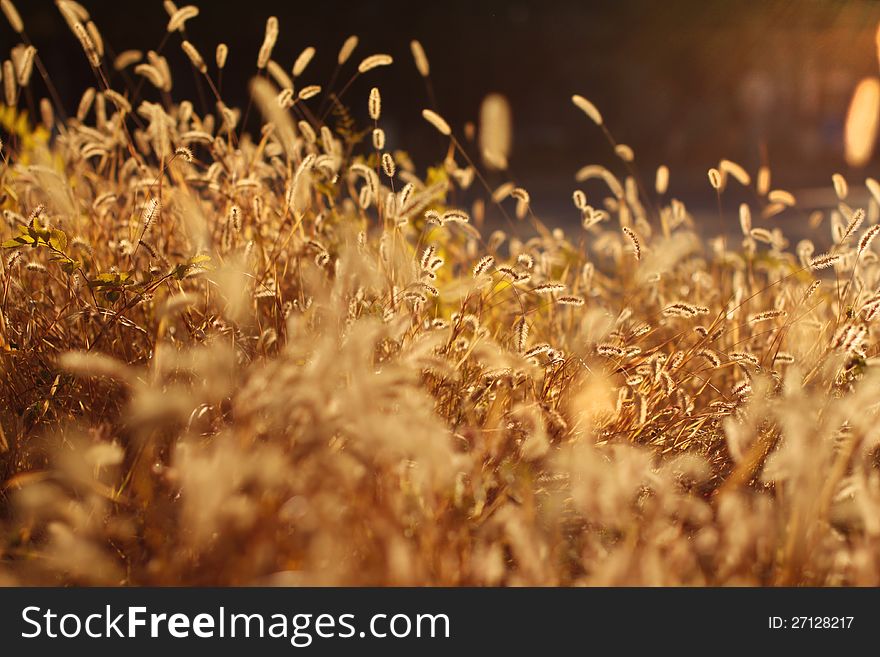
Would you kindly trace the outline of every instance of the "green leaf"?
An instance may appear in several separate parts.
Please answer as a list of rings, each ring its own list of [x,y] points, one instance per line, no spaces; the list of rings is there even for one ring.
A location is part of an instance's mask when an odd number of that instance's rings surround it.
[[[63,251],[67,248],[68,241],[66,233],[59,229],[52,229],[49,244],[58,251]]]
[[[133,283],[131,280],[131,274],[126,272],[104,272],[99,274],[88,283],[92,287],[102,289],[117,290]]]
[[[51,231],[42,227],[38,220],[35,218],[32,225],[27,228],[27,232],[33,239],[35,244],[41,241],[47,245],[51,236]]]
[[[29,244],[33,244],[35,241],[29,234],[23,234],[13,238],[5,241],[1,244],[2,248],[17,248]]]
[[[71,275],[80,267],[78,262],[68,258],[67,260],[62,262],[61,267],[62,271],[63,271],[69,275]]]

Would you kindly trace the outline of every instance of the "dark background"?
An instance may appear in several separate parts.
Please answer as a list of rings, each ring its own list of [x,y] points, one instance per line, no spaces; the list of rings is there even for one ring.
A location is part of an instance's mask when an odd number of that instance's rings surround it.
[[[188,35],[213,65],[215,44],[224,40],[231,48],[222,93],[229,104],[246,104],[246,91],[269,14],[279,18],[282,31],[272,58],[288,69],[304,46],[315,45],[318,53],[299,84],[327,84],[341,43],[351,33],[361,38],[343,81],[365,55],[385,51],[396,57],[394,67],[372,71],[353,86],[344,98],[358,116],[365,116],[368,88],[379,85],[383,95],[383,118],[391,148],[406,148],[422,166],[442,158],[445,144],[418,116],[428,104],[425,88],[412,63],[408,45],[411,38],[421,39],[431,61],[433,82],[440,111],[460,134],[465,121],[477,119],[480,101],[487,92],[497,91],[509,97],[514,111],[514,144],[510,167],[531,191],[536,211],[567,212],[575,170],[586,163],[616,164],[599,132],[568,100],[575,91],[597,103],[615,137],[635,148],[637,166],[649,182],[658,163],[671,165],[671,192],[693,204],[715,203],[705,174],[722,156],[738,161],[754,172],[763,157],[773,166],[774,185],[795,189],[828,184],[831,173],[841,171],[854,183],[878,171],[876,160],[863,171],[848,171],[842,160],[841,129],[850,95],[860,77],[879,73],[874,34],[880,17],[880,3],[872,0],[620,0],[568,2],[426,0],[421,2],[262,0],[200,1],[201,15],[187,23]],[[69,108],[74,109],[80,94],[94,79],[81,50],[51,0],[15,0],[31,36]],[[168,18],[160,0],[123,1],[82,0],[103,34],[109,54],[131,48],[154,49],[162,43]],[[175,98],[197,97],[192,74],[174,35],[165,47],[175,76]],[[0,52],[4,53],[18,41],[4,20],[0,29]]]

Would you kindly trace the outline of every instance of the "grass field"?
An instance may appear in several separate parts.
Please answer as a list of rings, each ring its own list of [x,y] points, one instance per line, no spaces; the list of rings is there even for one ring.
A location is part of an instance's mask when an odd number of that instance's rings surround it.
[[[66,0],[56,4],[97,76],[66,120],[54,100],[29,97],[30,79],[46,72],[11,1],[0,5],[20,39],[2,68],[0,183],[0,580],[3,584],[217,585],[880,585],[880,369],[874,320],[880,311],[880,264],[874,238],[880,231],[880,184],[851,174],[871,158],[880,106],[880,83],[869,77],[855,91],[845,135],[850,178],[833,177],[838,207],[809,217],[813,239],[789,244],[775,217],[798,206],[794,194],[774,187],[769,169],[750,172],[725,159],[707,173],[706,186],[742,235],[708,240],[673,190],[674,173],[660,165],[654,180],[635,176],[632,147],[616,143],[601,111],[583,96],[560,97],[556,112],[583,112],[584,128],[607,136],[609,158],[576,172],[571,203],[583,226],[567,233],[543,222],[530,205],[528,183],[506,174],[511,110],[500,96],[486,99],[477,126],[449,126],[437,104],[384,107],[380,87],[363,98],[348,93],[349,83],[385,66],[414,68],[430,87],[430,63],[417,41],[410,62],[361,51],[354,36],[335,54],[339,80],[322,88],[299,81],[315,52],[306,48],[289,69],[272,59],[279,26],[272,18],[254,65],[250,107],[228,108],[217,89],[229,51],[186,41],[186,25],[199,11],[168,2],[168,51],[181,49],[213,100],[210,114],[174,94],[174,71],[161,53],[125,51],[112,61],[85,9]],[[386,143],[382,118],[393,113],[422,113],[425,134],[438,133],[448,146],[432,163],[412,163],[403,144]],[[753,201],[741,205],[724,201],[729,187],[747,188]],[[849,186],[871,192],[865,208],[848,205]],[[117,70],[129,71],[133,86],[109,85]],[[254,114],[264,119],[261,131],[241,129]],[[510,180],[499,187],[486,184],[489,170]],[[369,122],[358,124],[353,107],[368,109]]]

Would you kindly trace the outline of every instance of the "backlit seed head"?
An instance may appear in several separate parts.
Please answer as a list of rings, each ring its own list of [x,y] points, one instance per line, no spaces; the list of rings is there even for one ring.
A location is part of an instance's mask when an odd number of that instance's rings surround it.
[[[378,88],[374,87],[370,90],[368,107],[370,118],[375,121],[379,120],[381,113],[381,96]]]
[[[440,115],[433,111],[428,109],[422,110],[422,115],[425,120],[433,126],[443,135],[447,136],[451,135],[451,129],[449,125]]]

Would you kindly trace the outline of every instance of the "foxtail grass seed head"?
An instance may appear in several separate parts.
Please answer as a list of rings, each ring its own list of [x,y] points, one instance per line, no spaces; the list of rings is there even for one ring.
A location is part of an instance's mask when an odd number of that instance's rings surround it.
[[[711,168],[708,172],[708,176],[711,186],[716,190],[720,190],[722,186],[723,182],[721,173],[715,168]]]
[[[750,235],[752,228],[752,221],[750,207],[745,203],[741,203],[739,209],[739,220],[742,234],[747,236]]]
[[[408,182],[400,191],[398,195],[399,207],[402,208],[407,208],[410,200],[415,189],[415,185],[411,182]]]
[[[601,114],[594,104],[582,96],[576,94],[572,96],[572,101],[574,105],[586,114],[589,119],[599,126],[603,125],[603,119]]]
[[[317,95],[321,92],[321,87],[317,85],[311,85],[301,89],[299,92],[298,97],[301,100],[306,100],[313,97]]]
[[[528,192],[525,188],[519,187],[515,187],[511,190],[510,194],[512,197],[528,205],[530,202],[530,196]]]
[[[85,120],[88,113],[91,109],[96,96],[96,91],[93,87],[89,87],[83,94],[80,100],[77,111],[77,119],[81,122]]]
[[[265,68],[271,58],[272,52],[277,42],[279,34],[279,23],[278,18],[274,16],[270,16],[267,20],[264,36],[264,39],[258,54],[258,61],[257,65],[259,69]]]
[[[628,227],[624,226],[622,230],[631,243],[633,250],[634,256],[637,260],[641,260],[641,245],[639,240],[637,236],[633,230]]]
[[[83,22],[89,20],[90,16],[88,11],[79,3],[72,0],[56,0],[57,7],[71,27],[76,21]],[[177,9],[175,5],[173,11],[169,12],[169,16]]]
[[[667,193],[669,182],[669,168],[665,165],[660,165],[657,169],[655,177],[655,190],[659,195],[663,195]]]
[[[448,123],[438,114],[432,110],[428,109],[422,109],[422,117],[429,123],[439,131],[443,136],[451,136],[451,129]]]
[[[780,204],[784,206],[791,207],[796,206],[796,198],[792,193],[786,190],[778,189],[769,191],[768,196],[768,200],[772,203]]]
[[[474,267],[472,273],[474,278],[478,278],[489,271],[495,264],[494,256],[488,255],[480,259],[478,263]]]
[[[534,346],[524,353],[523,352],[523,357],[527,359],[537,357],[549,351],[551,348],[549,344],[544,343]]]
[[[853,167],[863,167],[870,160],[874,150],[880,118],[880,78],[873,76],[862,79],[858,84],[853,94],[845,121],[844,132],[845,157],[847,164]]]
[[[314,129],[308,121],[300,120],[297,125],[303,138],[310,144],[316,144],[318,140],[317,135]]]
[[[480,107],[479,138],[480,151],[487,168],[495,170],[506,170],[512,146],[512,114],[509,102],[502,94],[492,93],[485,97]]]
[[[720,368],[723,363],[719,355],[714,351],[710,349],[704,349],[697,352],[714,368]]]
[[[663,314],[667,316],[674,316],[692,318],[709,314],[709,308],[680,301],[671,304],[663,310]]]
[[[394,177],[396,170],[396,166],[393,157],[388,153],[383,153],[381,160],[383,170],[387,177],[392,178]]]
[[[575,175],[575,179],[580,182],[591,179],[596,178],[602,179],[607,185],[617,199],[623,199],[625,196],[625,191],[619,180],[613,173],[603,166],[597,165],[587,165],[578,170]]]
[[[9,60],[3,61],[2,73],[4,88],[4,96],[6,105],[12,107],[16,104],[17,94],[17,88],[16,77],[13,63]]]
[[[596,352],[598,355],[613,359],[620,359],[624,357],[625,353],[621,348],[611,344],[600,344],[596,346]]]
[[[51,131],[55,127],[55,118],[53,105],[48,98],[42,98],[40,101],[40,110],[42,125]]]
[[[566,287],[563,283],[555,282],[547,282],[534,287],[533,292],[540,295],[546,295],[559,293],[565,291]]]
[[[314,57],[316,50],[313,46],[309,46],[302,51],[296,59],[292,68],[292,74],[294,78],[300,77]]]
[[[229,218],[228,220],[233,229],[236,233],[240,232],[242,228],[242,211],[238,206],[234,205],[230,209],[229,214]]]
[[[875,224],[865,231],[858,244],[858,253],[861,254],[869,249],[872,243],[880,231],[880,224]]]
[[[515,187],[515,184],[511,182],[507,182],[500,185],[492,192],[492,200],[497,203],[499,203],[509,197],[512,191]]]
[[[422,254],[420,261],[420,265],[423,270],[428,269],[431,262],[434,258],[436,253],[436,246],[430,245],[425,248]]]
[[[147,203],[144,208],[142,216],[142,228],[144,233],[146,233],[152,225],[158,215],[160,208],[160,204],[157,198],[151,198]]]
[[[751,181],[751,177],[743,167],[735,162],[726,159],[722,159],[719,164],[719,170],[737,180],[741,185],[746,186],[750,185]]]
[[[18,77],[17,81],[19,86],[23,88],[28,85],[31,77],[36,50],[33,46],[27,46],[22,54],[18,68]]]
[[[114,70],[121,71],[142,61],[143,57],[143,52],[139,50],[125,50],[115,57],[113,64]]]
[[[736,362],[741,365],[750,365],[754,367],[758,366],[760,362],[758,358],[753,354],[746,352],[733,351],[728,353],[729,360]],[[763,320],[754,318],[751,321],[755,322]],[[770,319],[769,317],[763,319]]]
[[[169,33],[183,30],[187,21],[198,16],[199,14],[199,10],[197,6],[189,5],[178,9],[172,16],[171,16],[167,25],[167,30]]]
[[[278,22],[277,18],[273,16],[268,19],[263,42],[258,52],[257,67],[260,70],[265,69],[270,61],[273,50],[277,41],[279,30]]]
[[[224,43],[219,43],[216,49],[215,58],[217,68],[221,70],[225,67],[228,56],[228,46]]]
[[[750,383],[748,380],[744,380],[734,386],[731,390],[732,396],[742,398],[750,396],[752,393],[752,388]]]
[[[294,103],[294,94],[292,88],[285,88],[278,94],[277,99],[277,103],[279,107],[286,110],[292,107]]]
[[[621,160],[625,162],[630,163],[634,161],[635,157],[633,149],[629,146],[625,144],[617,144],[614,149],[616,154]]]
[[[749,321],[751,323],[755,323],[772,319],[780,317],[784,317],[788,314],[782,310],[770,310],[759,313],[750,316]]]
[[[353,53],[357,46],[359,40],[356,35],[350,35],[343,43],[338,53],[337,60],[338,65],[341,66],[346,63]]]
[[[0,0],[0,8],[5,16],[11,28],[17,33],[21,34],[24,30],[24,24],[17,9],[11,0]]]
[[[109,100],[122,112],[127,114],[132,112],[132,108],[130,102],[122,94],[111,89],[107,89],[104,93],[104,97]]]
[[[81,22],[75,22],[73,25],[73,30],[83,49],[92,68],[100,68],[101,62],[101,57],[89,33]]]
[[[365,210],[369,208],[372,204],[373,200],[373,195],[371,189],[369,185],[364,185],[360,190],[358,198],[358,202],[361,208]]]
[[[100,32],[95,23],[91,21],[86,23],[86,29],[95,47],[97,53],[100,58],[103,58],[105,54],[104,41]]]
[[[381,115],[381,95],[378,88],[374,87],[370,90],[368,108],[370,118],[374,121],[378,121]]]
[[[844,200],[848,194],[848,186],[845,178],[839,173],[832,174],[832,182],[835,193],[839,200]]]
[[[857,209],[853,213],[840,238],[839,243],[846,243],[852,235],[856,233],[861,226],[865,218],[865,212],[861,209]]]
[[[530,327],[525,317],[518,319],[514,328],[515,333],[516,349],[519,353],[526,352]]]
[[[772,202],[767,205],[763,208],[761,215],[763,218],[768,219],[777,215],[785,211],[786,207],[791,207],[781,202]]]
[[[761,196],[766,196],[770,190],[771,182],[771,172],[768,166],[763,165],[759,168],[756,183],[756,191]]]
[[[358,67],[359,74],[363,74],[378,67],[387,66],[393,64],[393,59],[390,55],[384,54],[375,54],[369,56],[362,60]]]
[[[461,210],[453,209],[445,211],[441,218],[441,223],[456,223],[465,224],[469,223],[470,219],[467,213]]]
[[[135,73],[144,77],[154,86],[158,89],[166,89],[166,80],[161,71],[153,65],[147,64],[139,64],[134,69]]]
[[[763,243],[770,244],[774,241],[773,235],[771,231],[767,229],[759,227],[755,227],[757,228],[752,228],[749,232],[749,236],[758,241]]]
[[[834,266],[836,264],[841,260],[841,256],[837,254],[824,254],[814,258],[810,262],[810,267],[813,269],[823,269]]]
[[[201,73],[206,73],[207,69],[207,65],[198,50],[192,43],[185,39],[181,44],[181,47],[189,59],[193,67],[197,69]]]
[[[382,151],[385,146],[385,135],[384,131],[380,128],[373,129],[372,135],[373,147],[378,151]]]
[[[421,44],[418,40],[412,40],[410,43],[411,52],[417,69],[421,76],[427,78],[430,74],[430,65],[425,52]]]
[[[281,89],[293,90],[294,86],[293,80],[287,73],[282,66],[275,61],[270,59],[266,67],[267,72]]]

